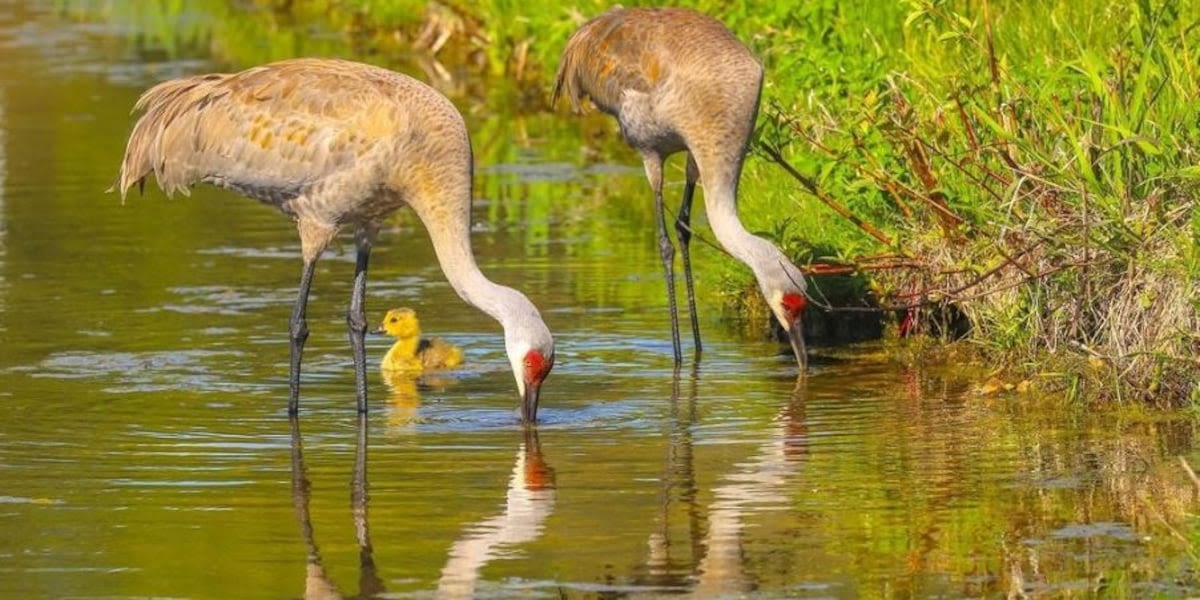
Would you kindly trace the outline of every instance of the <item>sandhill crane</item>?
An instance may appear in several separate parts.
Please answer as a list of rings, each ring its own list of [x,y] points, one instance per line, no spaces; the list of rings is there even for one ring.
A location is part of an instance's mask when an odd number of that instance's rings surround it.
[[[534,305],[519,291],[491,282],[478,268],[469,239],[472,192],[472,151],[463,118],[447,98],[415,79],[377,67],[342,60],[294,59],[251,68],[237,73],[197,75],[159,83],[141,96],[133,110],[145,110],[130,136],[116,186],[123,196],[152,172],[165,193],[187,192],[194,183],[209,183],[274,206],[295,221],[300,236],[303,267],[298,296],[290,319],[290,377],[289,414],[297,414],[301,355],[307,335],[306,304],[317,259],[342,226],[354,226],[357,256],[352,296],[347,317],[354,360],[358,412],[367,411],[364,300],[368,257],[383,218],[406,204],[412,208],[426,227],[441,267],[453,288],[463,299],[499,321],[504,330],[506,351],[521,395],[521,417],[528,422],[535,421],[540,387],[554,363],[554,340]]]
[[[723,24],[695,11],[677,8],[614,8],[586,22],[573,34],[562,55],[555,82],[553,100],[565,93],[577,111],[585,95],[601,110],[617,118],[625,140],[641,154],[655,202],[659,248],[666,277],[676,367],[682,363],[673,267],[674,249],[668,235],[662,195],[662,166],[668,156],[680,151],[687,151],[686,184],[676,223],[683,263],[696,357],[701,353],[689,252],[691,204],[697,180],[703,182],[706,211],[717,240],[736,258],[750,267],[768,304],[788,335],[802,373],[807,364],[800,316],[807,303],[803,275],[775,245],[748,232],[738,218],[736,204],[738,183],[758,108],[763,76],[761,64]]]

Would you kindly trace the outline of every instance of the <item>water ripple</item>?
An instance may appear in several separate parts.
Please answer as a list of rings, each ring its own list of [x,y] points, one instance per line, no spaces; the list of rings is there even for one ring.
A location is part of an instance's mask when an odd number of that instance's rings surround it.
[[[17,367],[10,370],[28,373],[30,377],[66,380],[79,379],[95,379],[108,382],[103,391],[116,394],[135,392],[141,393],[180,390],[208,393],[261,393],[271,390],[272,386],[252,381],[231,381],[230,375],[241,375],[243,379],[251,373],[245,366],[238,368],[233,365],[244,365],[247,353],[235,350],[188,349],[175,351],[135,353],[131,352],[103,352],[65,351],[52,354],[35,367]]]

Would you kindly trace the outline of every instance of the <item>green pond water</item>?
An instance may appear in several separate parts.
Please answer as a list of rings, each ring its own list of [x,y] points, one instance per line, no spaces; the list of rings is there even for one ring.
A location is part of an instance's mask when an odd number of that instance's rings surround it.
[[[880,347],[816,348],[810,376],[798,386],[794,362],[780,343],[751,339],[721,317],[715,268],[698,272],[705,353],[699,365],[675,379],[647,186],[635,157],[616,140],[612,123],[557,114],[520,115],[469,97],[456,98],[472,129],[478,164],[474,243],[484,272],[524,291],[537,303],[558,340],[558,362],[543,391],[540,425],[527,431],[515,421],[517,400],[498,325],[454,296],[437,265],[421,226],[411,214],[399,214],[386,228],[372,258],[367,306],[373,321],[394,305],[417,309],[425,330],[462,346],[467,365],[421,381],[384,379],[375,367],[389,343],[369,337],[371,412],[357,418],[344,318],[353,267],[353,245],[347,238],[321,261],[312,297],[299,421],[287,418],[287,322],[300,269],[295,229],[273,209],[221,192],[200,188],[189,198],[108,194],[132,120],[128,111],[143,88],[172,76],[228,67],[203,60],[144,59],[118,26],[63,21],[38,1],[0,0],[0,598],[519,598],[680,596],[780,598],[1013,597],[1174,597],[1200,594],[1195,558],[1195,489],[1179,459],[1200,465],[1192,417],[1067,410],[1053,397],[978,394],[979,377],[889,362]],[[708,265],[721,257],[699,245],[694,261]],[[672,196],[679,192],[681,164],[672,164]]]

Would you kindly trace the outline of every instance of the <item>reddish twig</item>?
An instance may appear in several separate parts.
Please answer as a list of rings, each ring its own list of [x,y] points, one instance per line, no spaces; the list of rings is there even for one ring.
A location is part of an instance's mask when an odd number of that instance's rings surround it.
[[[886,245],[891,246],[893,242],[891,238],[869,223],[856,216],[844,206],[826,195],[820,190],[815,181],[796,170],[782,155],[777,149],[767,144],[759,144],[772,160],[782,167],[787,173],[795,179],[815,197],[838,214],[857,226],[869,235]]]

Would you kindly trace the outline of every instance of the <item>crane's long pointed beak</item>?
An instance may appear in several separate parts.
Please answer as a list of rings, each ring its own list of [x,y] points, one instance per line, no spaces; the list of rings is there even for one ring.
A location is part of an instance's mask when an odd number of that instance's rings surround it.
[[[804,340],[802,322],[798,316],[787,329],[787,334],[795,355],[801,374],[807,371],[807,361],[806,346]]]
[[[541,382],[531,382],[526,385],[521,407],[521,413],[522,423],[531,424],[536,422],[540,391]]]

